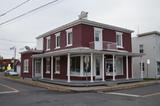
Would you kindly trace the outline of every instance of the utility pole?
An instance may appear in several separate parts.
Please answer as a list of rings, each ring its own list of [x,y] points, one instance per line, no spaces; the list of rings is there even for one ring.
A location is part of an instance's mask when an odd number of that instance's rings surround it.
[[[10,48],[10,50],[14,50],[13,63],[13,68],[15,72],[15,66],[16,60],[15,62],[16,56],[16,47],[14,46]]]

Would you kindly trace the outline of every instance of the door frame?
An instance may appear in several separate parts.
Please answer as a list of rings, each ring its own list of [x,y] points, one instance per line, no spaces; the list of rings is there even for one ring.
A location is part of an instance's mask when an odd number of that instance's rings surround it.
[[[95,79],[102,79],[102,56],[100,55],[95,55],[94,58],[94,69],[95,71],[94,70]],[[99,66],[100,64],[99,69],[100,74],[98,76],[96,72],[97,71],[96,68],[97,63],[96,65],[97,58],[98,59],[100,63]]]

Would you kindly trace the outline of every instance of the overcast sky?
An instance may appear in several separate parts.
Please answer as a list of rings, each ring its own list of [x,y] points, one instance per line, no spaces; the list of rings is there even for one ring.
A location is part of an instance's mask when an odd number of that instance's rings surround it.
[[[78,16],[82,10],[88,12],[88,19],[91,20],[107,24],[113,25],[130,29],[135,31],[132,36],[136,35],[139,28],[139,33],[141,33],[155,30],[160,31],[160,0],[59,0],[59,1],[39,10],[25,16],[3,25],[0,25],[0,55],[6,58],[10,58],[13,57],[13,51],[11,51],[9,47],[16,46],[17,50],[17,56],[19,59],[20,55],[18,53],[20,49],[27,45],[31,47],[36,47],[36,41],[35,37],[57,27],[75,20],[79,17]],[[13,18],[37,7],[54,0],[32,0],[27,3],[13,11],[0,18],[0,23],[1,23],[9,19]],[[12,8],[25,1],[26,0],[0,0],[0,14],[1,14]]]

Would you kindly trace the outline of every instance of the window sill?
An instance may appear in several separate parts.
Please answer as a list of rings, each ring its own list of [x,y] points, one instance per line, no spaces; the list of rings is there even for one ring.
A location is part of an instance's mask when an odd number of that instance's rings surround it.
[[[50,51],[50,49],[46,49],[46,51]]]
[[[30,73],[28,71],[24,71],[23,73]]]
[[[46,71],[46,74],[50,74],[50,71]]]
[[[67,45],[65,46],[67,47],[71,47],[73,45],[71,44]]]
[[[122,48],[123,49],[125,47],[121,46],[115,46],[118,48]]]
[[[55,49],[60,49],[60,47],[56,47]]]
[[[60,74],[60,72],[55,72],[55,74]]]

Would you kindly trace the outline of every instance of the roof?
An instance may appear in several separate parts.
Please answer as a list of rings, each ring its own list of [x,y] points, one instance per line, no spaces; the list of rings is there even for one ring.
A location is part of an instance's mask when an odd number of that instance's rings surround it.
[[[135,53],[120,51],[111,51],[107,50],[105,51],[99,50],[91,49],[87,47],[76,47],[78,48],[73,48],[65,49],[56,51],[46,52],[48,53],[38,54],[32,55],[32,58],[38,58],[52,56],[58,56],[65,55],[69,53],[74,54],[82,54],[80,53],[88,54],[92,53],[101,54],[108,54],[113,55],[111,54],[120,55],[126,55],[134,57],[136,57],[144,55],[145,54],[139,53]]]
[[[138,33],[138,37],[146,36],[156,34],[156,35],[160,35],[160,32],[156,31],[150,31],[152,32],[147,32],[139,34]]]
[[[38,36],[39,37],[35,37],[38,39],[42,37],[48,36],[54,33],[56,33],[63,30],[67,29],[76,25],[83,24],[94,26],[103,28],[110,29],[122,32],[131,33],[135,31],[124,28],[119,27],[110,25],[97,22],[88,20],[86,19],[79,19],[74,21],[59,27],[49,31],[43,34]]]

